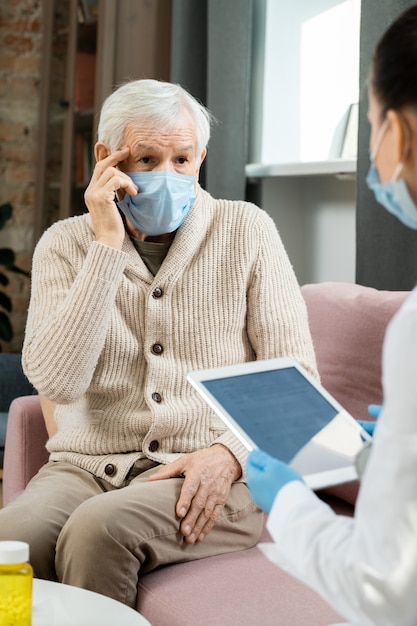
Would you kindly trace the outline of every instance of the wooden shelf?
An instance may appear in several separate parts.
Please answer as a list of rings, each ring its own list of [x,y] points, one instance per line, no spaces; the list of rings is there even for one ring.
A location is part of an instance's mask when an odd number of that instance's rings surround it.
[[[135,0],[89,0],[88,4],[76,0],[43,0],[42,33],[43,45],[39,131],[39,145],[36,178],[34,231],[33,242],[35,246],[43,231],[54,221],[85,212],[83,192],[91,176],[93,144],[98,116],[103,101],[112,92],[114,87],[129,77],[133,79],[147,76],[169,81],[170,40],[168,36],[171,28],[171,0],[155,0],[151,3],[140,3]],[[155,47],[154,41],[165,42]]]

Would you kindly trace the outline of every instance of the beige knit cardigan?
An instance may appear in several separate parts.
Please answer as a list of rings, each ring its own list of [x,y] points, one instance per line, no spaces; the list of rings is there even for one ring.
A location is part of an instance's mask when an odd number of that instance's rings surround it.
[[[249,203],[214,199],[199,187],[195,204],[177,233],[166,258],[155,278],[148,270],[127,235],[121,251],[96,242],[89,214],[57,222],[44,233],[36,248],[33,261],[32,292],[23,351],[24,371],[40,393],[57,403],[55,414],[58,431],[47,444],[51,460],[67,460],[120,487],[133,463],[144,456],[165,464],[184,454],[221,442],[229,448],[244,468],[247,453],[231,432],[197,394],[186,380],[187,371],[291,354],[317,378],[315,358],[307,320],[306,308],[290,263],[274,223],[264,211]],[[117,469],[112,476],[105,475],[105,468],[110,462]]]

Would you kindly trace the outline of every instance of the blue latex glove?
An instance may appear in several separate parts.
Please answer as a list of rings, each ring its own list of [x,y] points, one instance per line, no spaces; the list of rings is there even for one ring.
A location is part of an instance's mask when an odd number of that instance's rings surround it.
[[[375,419],[378,418],[382,409],[382,405],[371,404],[369,405],[368,406],[368,412],[371,416],[375,418]]]
[[[365,420],[358,420],[361,425],[366,431],[369,435],[373,436],[376,423],[375,421]],[[368,406],[368,413],[376,419],[379,417],[382,407],[381,405],[376,405],[372,404]]]
[[[301,476],[287,464],[272,457],[259,449],[255,449],[249,454],[246,465],[247,481],[247,485],[251,493],[253,499],[261,509],[268,513],[271,509],[276,496],[280,489],[287,483],[294,480],[302,481]]]

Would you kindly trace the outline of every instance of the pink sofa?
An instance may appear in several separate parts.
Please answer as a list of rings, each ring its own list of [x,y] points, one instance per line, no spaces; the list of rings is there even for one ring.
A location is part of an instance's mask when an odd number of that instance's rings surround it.
[[[256,547],[249,550],[161,568],[139,578],[137,609],[155,626],[253,626],[258,624],[288,626],[324,626],[342,619],[311,590],[268,562]],[[367,404],[381,402],[380,369],[382,341],[387,323],[406,297],[407,292],[387,292],[345,283],[322,283],[301,287],[309,313],[310,325],[323,385],[357,418],[367,418]],[[15,399],[10,407],[5,452],[3,493],[5,505],[12,500],[25,486],[30,478],[47,460],[48,456],[44,447],[47,436],[38,397],[31,396]],[[352,515],[358,486],[356,482],[320,494],[338,513]],[[269,539],[265,529],[262,540]]]

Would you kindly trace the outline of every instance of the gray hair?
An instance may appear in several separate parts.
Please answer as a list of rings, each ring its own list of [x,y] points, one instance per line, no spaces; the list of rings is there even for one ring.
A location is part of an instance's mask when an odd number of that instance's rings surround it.
[[[196,136],[196,155],[198,159],[207,145],[210,137],[210,126],[214,118],[210,112],[183,88],[180,85],[151,79],[143,79],[128,82],[120,86],[104,101],[101,111],[98,127],[98,141],[105,143],[111,152],[121,148],[125,129],[131,123],[144,123],[164,129],[171,129],[175,126],[179,116],[184,109],[190,113],[194,121]]]

